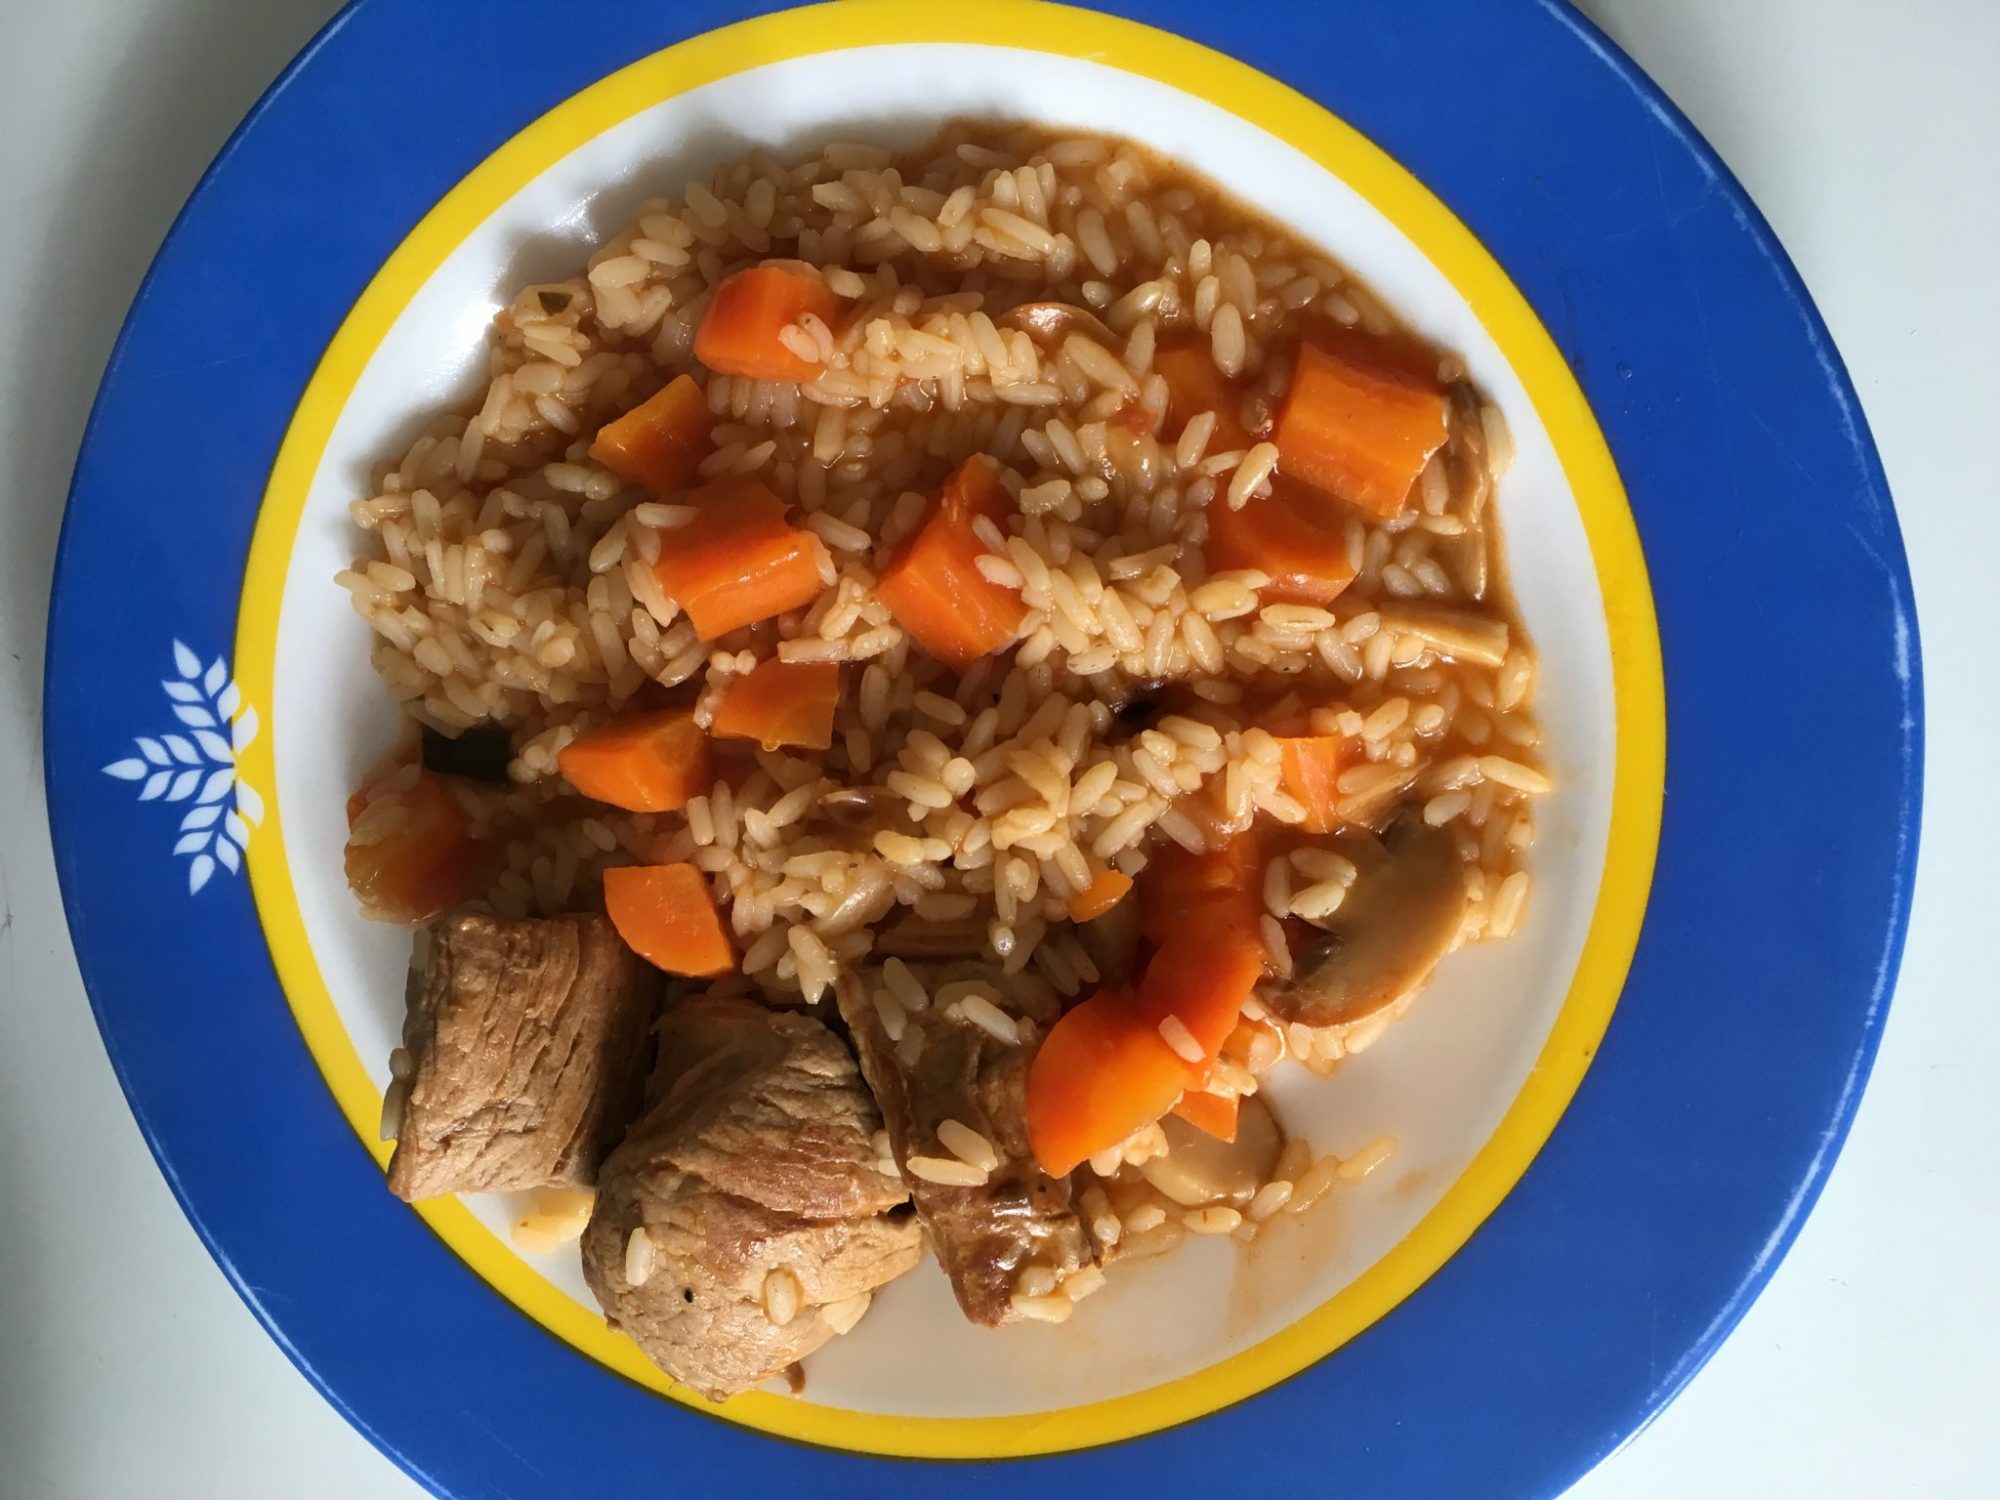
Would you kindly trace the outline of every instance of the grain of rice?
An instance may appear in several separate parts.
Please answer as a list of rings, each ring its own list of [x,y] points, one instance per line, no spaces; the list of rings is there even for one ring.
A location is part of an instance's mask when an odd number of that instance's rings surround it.
[[[1244,1210],[1245,1216],[1252,1221],[1260,1223],[1271,1218],[1288,1205],[1293,1193],[1293,1184],[1281,1178],[1265,1182],[1253,1196]]]
[[[1398,1143],[1394,1138],[1384,1137],[1376,1140],[1340,1162],[1336,1173],[1341,1181],[1357,1181],[1367,1176],[1388,1161],[1398,1149]]]
[[[1221,1235],[1233,1233],[1243,1223],[1243,1214],[1238,1210],[1230,1207],[1213,1205],[1188,1211],[1182,1215],[1181,1222],[1194,1233],[1205,1235]]]
[[[641,1225],[633,1228],[628,1235],[625,1247],[623,1266],[624,1279],[629,1287],[636,1289],[645,1285],[655,1266],[655,1250],[645,1227]]]
[[[1174,1052],[1191,1065],[1200,1066],[1207,1061],[1206,1052],[1178,1016],[1168,1015],[1160,1021],[1157,1029],[1162,1039]]]
[[[1074,1304],[1067,1296],[1052,1294],[1033,1296],[1017,1292],[1010,1297],[1010,1305],[1015,1312],[1027,1319],[1049,1323],[1061,1323],[1067,1321],[1074,1311]]]
[[[822,1318],[837,1336],[851,1332],[868,1310],[872,1302],[872,1292],[861,1292],[839,1301],[822,1306],[819,1311]]]
[[[999,1155],[987,1137],[956,1119],[948,1118],[939,1123],[936,1131],[939,1144],[960,1160],[989,1174],[999,1166]]]
[[[959,1159],[912,1155],[905,1160],[904,1169],[911,1175],[925,1181],[947,1186],[972,1187],[983,1186],[988,1180],[988,1171]]]
[[[768,1272],[763,1280],[760,1299],[766,1319],[775,1327],[786,1327],[799,1312],[803,1293],[797,1277],[789,1268],[779,1267]]]
[[[1544,795],[1551,789],[1552,784],[1546,775],[1518,762],[1501,756],[1486,755],[1481,757],[1478,764],[1480,773],[1487,781],[1532,795]]]
[[[1298,1175],[1293,1183],[1293,1191],[1285,1211],[1295,1215],[1303,1214],[1315,1205],[1338,1182],[1341,1163],[1340,1157],[1330,1154],[1320,1158]]]
[[[1018,1024],[983,995],[971,994],[952,1002],[948,1008],[949,1013],[985,1031],[1000,1041],[1009,1045],[1018,1045],[1021,1039]]]

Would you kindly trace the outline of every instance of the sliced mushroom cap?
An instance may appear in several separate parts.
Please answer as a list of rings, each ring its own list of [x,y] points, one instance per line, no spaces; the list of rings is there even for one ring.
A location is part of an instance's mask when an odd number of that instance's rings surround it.
[[[844,829],[873,828],[886,821],[893,823],[906,804],[904,799],[883,786],[835,788],[822,794],[817,801],[827,820]]]
[[[1417,638],[1427,647],[1451,659],[1491,667],[1499,667],[1508,652],[1510,633],[1506,622],[1455,610],[1402,605],[1384,605],[1378,610],[1381,628]]]
[[[1324,930],[1296,960],[1291,980],[1267,999],[1270,1010],[1283,1020],[1317,1027],[1353,1023],[1374,1014],[1420,987],[1455,944],[1464,921],[1467,889],[1453,837],[1415,817],[1404,817],[1380,841],[1366,835],[1342,842],[1342,848],[1361,868],[1354,885],[1336,913],[1322,924]]]
[[[1087,308],[1061,301],[1040,301],[1021,304],[997,317],[995,321],[1001,326],[1025,331],[1044,350],[1056,349],[1071,333],[1082,333],[1111,351],[1122,349],[1125,341]]]
[[[1217,1203],[1240,1207],[1269,1179],[1284,1145],[1283,1133],[1269,1107],[1255,1094],[1239,1099],[1236,1139],[1225,1143],[1172,1114],[1160,1121],[1169,1145],[1168,1153],[1145,1161],[1137,1170],[1156,1191],[1185,1208]]]

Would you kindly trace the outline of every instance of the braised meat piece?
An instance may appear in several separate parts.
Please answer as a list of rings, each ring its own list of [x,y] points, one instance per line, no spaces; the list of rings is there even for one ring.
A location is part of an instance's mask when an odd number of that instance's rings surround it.
[[[670,1006],[661,1023],[651,1106],[602,1165],[596,1203],[582,1242],[584,1274],[610,1319],[672,1376],[716,1401],[763,1383],[858,1322],[876,1288],[916,1265],[922,1242],[904,1187],[875,1148],[882,1121],[848,1051],[824,1025],[803,1013],[773,1011],[751,1000],[703,995]]]
[[[1055,1016],[1055,1001],[985,963],[909,964],[907,969],[926,1002],[918,1009],[906,1004],[915,994],[907,983],[891,984],[884,970],[866,971],[840,987],[839,1004],[859,1051],[863,1073],[881,1106],[895,1157],[929,1237],[967,1318],[993,1328],[1021,1317],[1022,1274],[1040,1267],[1031,1296],[1043,1296],[1095,1261],[1066,1179],[1051,1178],[1035,1163],[1025,1135],[1026,1080],[1035,1037]]]
[[[660,973],[630,952],[604,917],[593,914],[513,921],[470,911],[449,917],[418,941],[429,949],[412,983],[403,1041],[409,1064],[384,1114],[398,1141],[387,1172],[389,1189],[409,1201],[451,1192],[513,1190],[593,1181],[597,1165],[636,1106],[645,1069],[646,1037],[661,984]]]

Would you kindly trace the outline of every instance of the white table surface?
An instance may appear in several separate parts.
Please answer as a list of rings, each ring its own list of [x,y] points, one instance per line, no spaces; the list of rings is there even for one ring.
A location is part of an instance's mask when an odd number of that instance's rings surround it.
[[[1967,1497],[2000,1494],[2000,1282],[1993,1249],[2000,1222],[2000,984],[1994,977],[1992,856],[2000,841],[1990,769],[1999,729],[1993,644],[2000,522],[1992,449],[2000,320],[2000,112],[1991,78],[2000,57],[2000,7],[1991,0],[1590,0],[1586,7],[1667,88],[1745,182],[1799,264],[1852,370],[1889,471],[1916,579],[1928,700],[1928,809],[1908,952],[1879,1060],[1850,1142],[1798,1244],[1734,1336],[1667,1414],[1572,1491],[1587,1500],[1711,1497]],[[181,1217],[123,1105],[81,990],[56,895],[42,796],[38,720],[49,569],[63,496],[91,395],[126,305],[179,203],[244,110],[335,6],[330,0],[0,0],[0,757],[0,1500],[413,1497],[419,1492],[318,1397],[242,1307]]]

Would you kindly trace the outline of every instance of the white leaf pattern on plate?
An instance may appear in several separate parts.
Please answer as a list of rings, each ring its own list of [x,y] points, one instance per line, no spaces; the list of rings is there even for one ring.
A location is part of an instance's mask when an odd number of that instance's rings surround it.
[[[237,874],[254,828],[265,812],[260,794],[238,778],[237,758],[260,731],[256,710],[245,702],[222,657],[217,656],[205,670],[197,653],[176,639],[171,646],[176,678],[161,681],[170,715],[193,734],[170,731],[132,739],[136,753],[103,766],[105,775],[136,784],[140,802],[194,803],[179,819],[172,854],[188,858],[188,891],[196,895],[209,883],[218,868]]]

